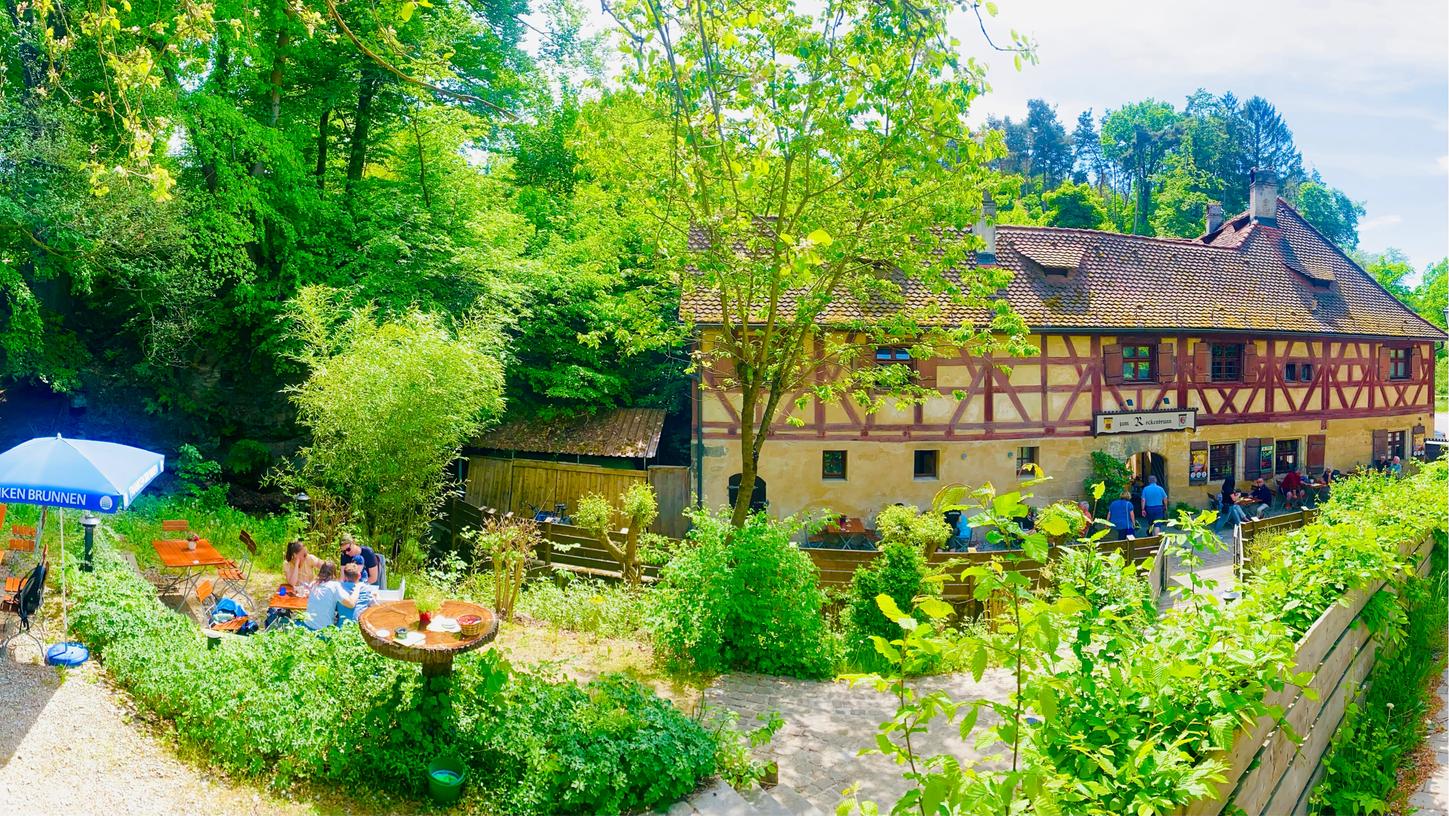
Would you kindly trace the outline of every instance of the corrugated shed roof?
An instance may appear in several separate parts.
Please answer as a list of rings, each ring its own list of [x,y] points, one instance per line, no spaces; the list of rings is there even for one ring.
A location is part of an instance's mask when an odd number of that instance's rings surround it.
[[[653,458],[657,452],[665,417],[664,409],[618,409],[593,416],[563,418],[544,422],[518,421],[504,424],[484,434],[473,443],[474,447],[525,452],[627,458]]]
[[[1059,330],[1252,331],[1445,339],[1444,333],[1403,305],[1312,228],[1290,205],[1280,199],[1276,226],[1253,222],[1245,213],[1229,221],[1219,231],[1196,240],[1148,237],[1079,229],[1002,225],[997,227],[996,264],[1014,275],[1001,294],[1032,328]],[[829,324],[879,316],[895,308],[888,304],[873,304],[837,297],[820,320]],[[718,321],[718,301],[700,292],[687,293],[680,311],[705,324]],[[982,310],[942,304],[942,322],[981,325],[988,317]],[[915,308],[939,303],[940,298],[914,282],[906,282],[905,298]],[[1071,266],[1069,276],[1043,274],[1041,266]]]

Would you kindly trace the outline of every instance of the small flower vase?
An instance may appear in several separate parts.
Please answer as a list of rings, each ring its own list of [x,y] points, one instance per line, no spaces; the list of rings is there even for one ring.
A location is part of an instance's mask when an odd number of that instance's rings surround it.
[[[427,627],[431,622],[433,614],[432,612],[422,611],[418,612],[420,627]]]

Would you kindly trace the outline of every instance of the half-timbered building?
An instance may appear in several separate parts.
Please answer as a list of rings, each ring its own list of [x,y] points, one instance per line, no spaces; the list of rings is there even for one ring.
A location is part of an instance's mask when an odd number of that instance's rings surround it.
[[[1295,468],[1310,474],[1417,452],[1433,419],[1434,344],[1446,335],[1399,302],[1277,195],[1270,173],[1253,179],[1250,210],[1228,220],[1211,206],[1205,234],[1196,239],[1164,239],[1077,229],[981,225],[980,264],[995,264],[1014,273],[1004,295],[1031,328],[1035,356],[994,358],[968,355],[912,360],[906,348],[874,348],[867,358],[913,366],[920,383],[940,393],[923,404],[866,413],[855,405],[808,402],[774,424],[764,448],[754,492],[779,516],[819,507],[864,518],[897,501],[925,505],[943,483],[1012,484],[1027,463],[1039,464],[1055,480],[1036,490],[1043,499],[1079,497],[1095,450],[1107,451],[1165,483],[1171,500],[1199,505],[1228,474],[1243,480],[1281,475]],[[694,404],[696,485],[707,507],[727,503],[739,488],[738,395],[715,388],[716,372],[704,371]],[[685,304],[707,349],[713,332],[708,304]]]

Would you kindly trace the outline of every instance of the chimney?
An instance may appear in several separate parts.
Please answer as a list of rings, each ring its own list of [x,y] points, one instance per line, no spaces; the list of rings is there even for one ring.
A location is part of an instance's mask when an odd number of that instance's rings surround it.
[[[1212,234],[1221,228],[1224,222],[1223,208],[1220,202],[1208,202],[1206,210],[1206,234]]]
[[[1276,174],[1271,170],[1255,168],[1250,174],[1250,211],[1253,221],[1276,227],[1277,187]]]
[[[985,246],[977,251],[977,264],[982,265],[994,265],[996,261],[996,206],[990,192],[984,195],[982,210],[982,217],[973,228],[973,232],[983,240]]]

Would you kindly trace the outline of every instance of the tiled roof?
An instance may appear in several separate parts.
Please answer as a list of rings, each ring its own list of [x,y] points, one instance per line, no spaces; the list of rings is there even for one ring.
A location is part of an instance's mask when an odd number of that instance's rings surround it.
[[[518,421],[505,424],[486,433],[472,443],[472,447],[525,452],[627,458],[651,458],[656,455],[665,418],[665,409],[617,409],[594,416],[566,418],[542,422]]]
[[[1079,229],[1001,225],[996,228],[996,264],[1014,275],[1001,294],[1033,330],[1256,331],[1398,337],[1441,340],[1447,335],[1400,303],[1310,226],[1290,205],[1279,199],[1276,226],[1254,222],[1245,213],[1225,223],[1218,231],[1197,239],[1155,238]],[[824,323],[844,323],[890,311],[891,304],[865,304],[839,296],[821,317]],[[688,293],[680,310],[702,324],[718,321],[718,304],[704,293]],[[948,306],[941,311],[943,322],[981,324],[988,318],[982,310]],[[917,307],[940,300],[917,284],[905,286],[906,301]],[[1073,270],[1070,275],[1044,274],[1044,268]]]

